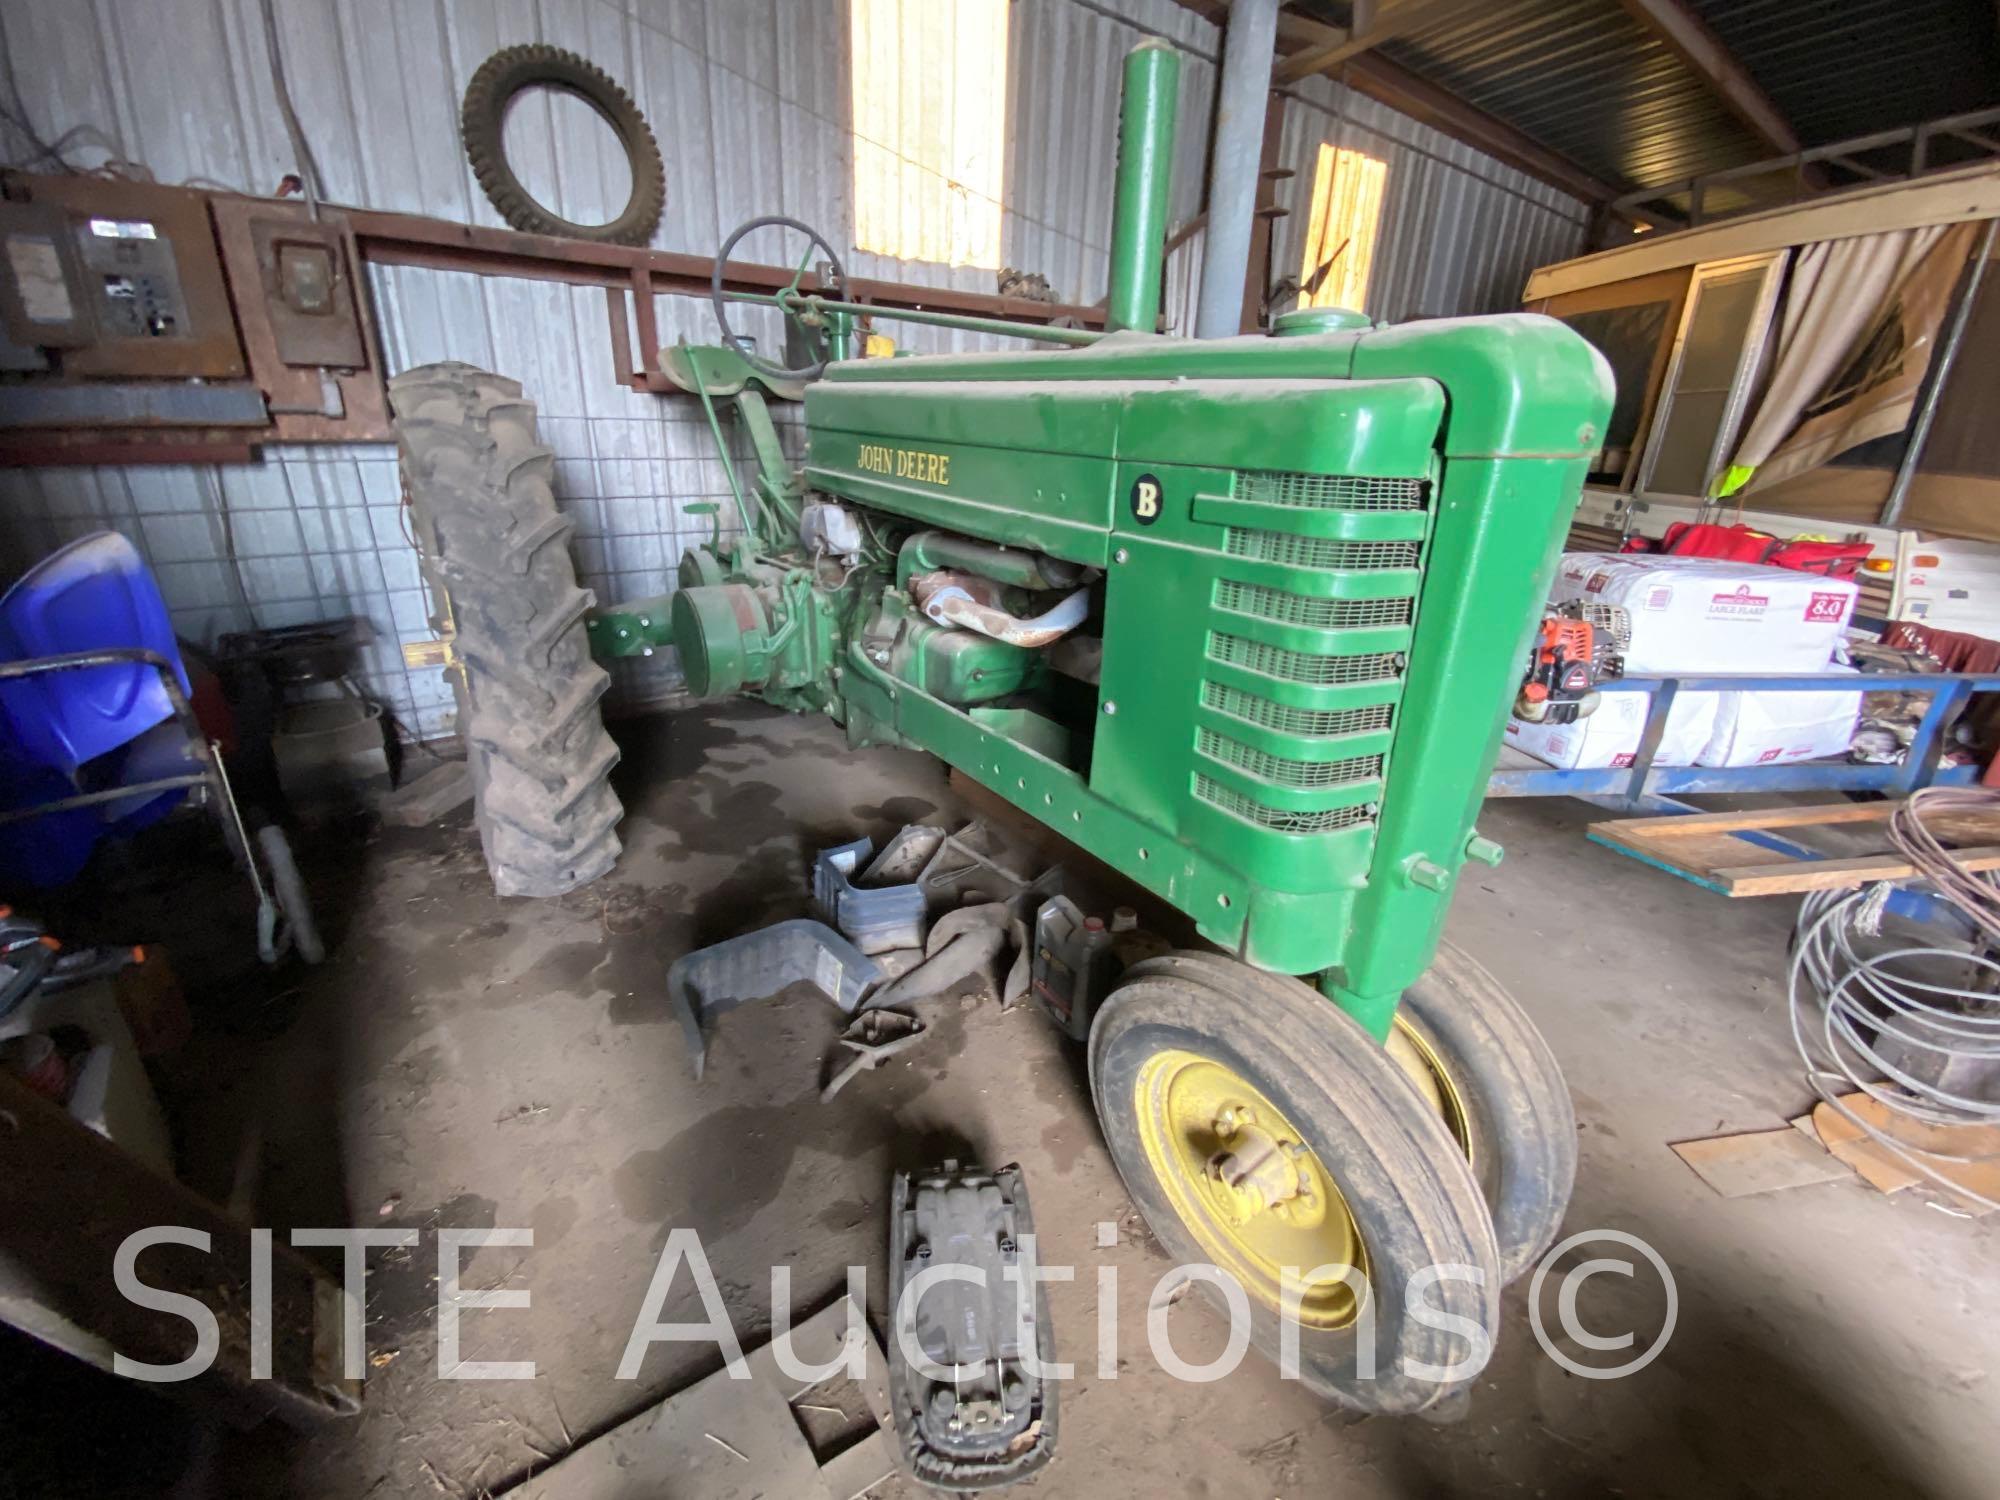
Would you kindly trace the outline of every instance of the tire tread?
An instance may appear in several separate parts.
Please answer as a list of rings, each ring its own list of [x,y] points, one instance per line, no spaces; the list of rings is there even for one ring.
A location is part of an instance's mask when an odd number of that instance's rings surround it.
[[[590,657],[584,617],[595,596],[577,585],[566,543],[574,524],[554,506],[550,451],[535,441],[535,410],[517,383],[464,364],[443,362],[410,371],[389,381],[414,531],[439,620],[450,618],[455,633],[452,678],[474,791],[475,820],[495,887],[503,895],[556,896],[609,872],[621,851],[615,830],[623,810],[608,778],[620,754],[603,726],[599,704],[610,678]]]

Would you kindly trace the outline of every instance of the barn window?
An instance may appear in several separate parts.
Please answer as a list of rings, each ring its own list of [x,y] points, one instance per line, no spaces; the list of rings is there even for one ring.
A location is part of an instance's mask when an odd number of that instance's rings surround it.
[[[1000,267],[1003,163],[1006,145],[1006,92],[1009,0],[851,0],[856,247],[900,259],[993,269]]]
[[[1386,179],[1386,163],[1361,152],[1322,143],[1318,154],[1301,268],[1299,307],[1330,306],[1364,311]]]

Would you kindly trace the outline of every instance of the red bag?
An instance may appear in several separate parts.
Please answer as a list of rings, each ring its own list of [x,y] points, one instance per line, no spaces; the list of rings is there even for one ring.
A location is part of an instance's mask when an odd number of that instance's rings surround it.
[[[1742,524],[1729,526],[1681,522],[1672,524],[1657,543],[1641,537],[1628,538],[1621,551],[1710,558],[1783,567],[1833,578],[1851,578],[1872,552],[1871,544],[1809,541],[1786,541]]]

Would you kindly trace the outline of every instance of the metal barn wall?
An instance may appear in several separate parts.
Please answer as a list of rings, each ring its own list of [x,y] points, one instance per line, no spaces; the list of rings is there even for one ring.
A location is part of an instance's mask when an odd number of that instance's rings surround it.
[[[1385,194],[1365,312],[1389,322],[1517,309],[1530,270],[1581,254],[1586,244],[1589,211],[1584,203],[1367,97],[1319,76],[1288,89],[1279,163],[1296,174],[1288,180],[1290,216],[1279,220],[1273,248],[1277,276],[1300,273],[1315,165],[1322,144],[1359,150],[1387,163]]]
[[[586,54],[622,82],[648,116],[665,156],[669,200],[655,246],[711,254],[734,224],[767,212],[800,217],[846,248],[853,232],[848,3],[835,0],[276,0],[293,96],[334,201],[498,225],[458,146],[457,103],[474,69],[500,46],[541,40]],[[256,465],[41,469],[0,472],[0,569],[7,577],[58,544],[105,525],[132,535],[154,567],[183,636],[207,643],[223,631],[355,613],[376,625],[366,680],[412,732],[449,732],[452,700],[440,672],[404,668],[400,647],[433,633],[402,514],[393,447],[270,447]],[[672,562],[712,524],[686,507],[716,501],[735,517],[697,405],[616,387],[599,291],[425,270],[376,268],[371,282],[391,372],[438,359],[458,359],[517,377],[540,406],[543,439],[556,451],[558,500],[575,520],[578,573],[604,602],[670,587]],[[6,0],[0,31],[30,121],[81,165],[114,156],[143,164],[157,180],[269,190],[294,166],[270,88],[257,0],[146,0],[142,3]],[[1173,0],[1012,0],[1003,260],[1046,276],[1061,297],[1093,303],[1106,291],[1120,58],[1143,35],[1165,35],[1185,51],[1172,221],[1199,209],[1219,33]],[[1529,268],[1577,253],[1580,208],[1546,207],[1497,164],[1326,83],[1288,105],[1285,142],[1309,195],[1311,150],[1343,131],[1391,161],[1390,199],[1370,310],[1390,317],[1511,307]],[[622,197],[623,161],[582,107],[563,100],[517,109],[508,144],[537,195],[571,218],[607,217]],[[989,290],[993,274],[850,253],[852,273]],[[679,686],[670,656],[619,665],[617,698],[628,708],[662,699]],[[667,296],[658,304],[662,337],[714,338],[706,304]],[[1170,264],[1169,317],[1189,319],[1200,238]],[[906,325],[895,336],[917,350],[985,347],[990,340]],[[1280,231],[1280,271],[1296,262],[1303,201]],[[741,325],[775,348],[775,315],[749,312]],[[26,141],[0,125],[7,160],[26,155]],[[749,240],[739,254],[775,259],[778,245]],[[796,441],[796,413],[779,413]]]

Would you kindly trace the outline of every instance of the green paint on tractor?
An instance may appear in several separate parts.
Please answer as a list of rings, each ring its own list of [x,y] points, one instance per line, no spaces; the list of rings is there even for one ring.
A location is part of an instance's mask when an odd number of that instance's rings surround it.
[[[785,460],[762,393],[793,395],[781,376],[731,348],[666,350],[662,367],[704,401],[746,528],[687,552],[677,594],[601,612],[591,630],[600,655],[649,653],[671,638],[697,697],[744,691],[791,710],[830,714],[856,745],[911,745],[934,753],[1192,916],[1203,936],[1253,966],[1308,977],[1382,1039],[1402,993],[1429,965],[1463,864],[1499,855],[1473,828],[1540,607],[1613,400],[1609,367],[1581,337],[1548,317],[1514,314],[1375,327],[1357,313],[1315,309],[1281,318],[1272,333],[1197,342],[1124,327],[1081,348],[834,361],[803,390],[808,446],[802,467]],[[1170,130],[1177,59],[1152,47],[1127,60],[1127,126],[1155,135],[1121,147],[1114,324],[1154,320],[1165,178],[1157,131]],[[871,308],[779,297],[802,326],[844,328]],[[717,415],[722,401],[749,430],[758,472],[741,481]],[[837,539],[801,534],[816,510]],[[940,588],[977,618],[939,609]]]
[[[1317,979],[1378,1035],[1435,950],[1536,617],[1612,399],[1605,364],[1582,339],[1551,319],[1511,315],[1325,334],[1196,342],[1125,332],[1075,352],[909,357],[837,364],[804,392],[809,446],[801,474],[762,475],[758,489],[845,507],[865,538],[857,556],[815,558],[773,506],[733,549],[692,551],[671,605],[672,637],[698,696],[745,690],[788,708],[831,713],[855,742],[928,749],[1191,915],[1205,937],[1251,964]],[[990,579],[1031,616],[1072,578],[1089,593],[1085,622],[1053,644],[1025,647],[925,617],[911,584],[942,567]]]

